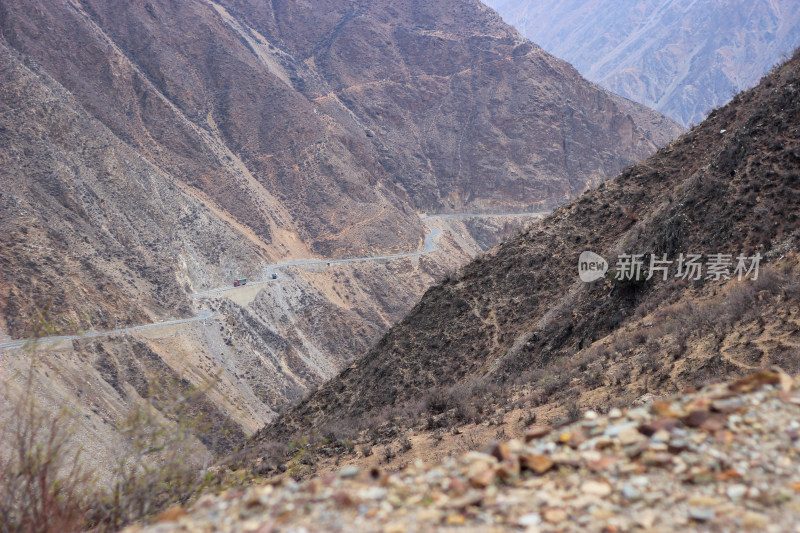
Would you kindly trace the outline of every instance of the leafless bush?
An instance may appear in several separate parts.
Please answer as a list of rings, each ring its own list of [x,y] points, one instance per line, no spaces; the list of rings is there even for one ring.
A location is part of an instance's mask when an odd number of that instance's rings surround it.
[[[687,327],[680,323],[676,323],[676,326],[674,330],[674,344],[675,348],[673,354],[673,358],[676,359],[686,353],[689,333]]]
[[[523,426],[527,427],[537,422],[537,416],[536,414],[533,410],[529,410],[523,420]]]
[[[469,386],[459,384],[452,387],[448,392],[449,404],[454,411],[454,416],[459,422],[466,423],[476,421],[478,417],[478,412],[473,402],[473,396]]]
[[[653,350],[647,350],[639,360],[639,364],[640,374],[652,373],[658,370],[661,366],[661,355],[658,349]]]
[[[90,528],[96,531],[116,530],[129,523],[152,514],[176,502],[183,502],[208,486],[210,479],[206,469],[209,456],[194,434],[210,434],[206,421],[190,412],[193,406],[211,385],[167,390],[168,380],[153,380],[147,398],[160,398],[158,411],[148,400],[135,404],[116,429],[122,436],[117,463],[113,465],[110,484],[98,486],[93,472],[83,467],[80,458],[81,447],[74,437],[72,412],[65,408],[54,412],[38,405],[33,393],[37,360],[34,342],[27,350],[31,362],[16,393],[10,395],[8,386],[1,390],[3,411],[0,415],[0,441],[4,446],[0,452],[0,532],[69,532]]]
[[[428,393],[422,403],[426,411],[434,414],[451,413],[455,421],[462,423],[478,422],[490,406],[499,402],[504,398],[504,393],[496,385],[481,378],[476,378],[465,383],[457,383],[446,389],[438,388]],[[428,423],[432,428],[441,426],[442,419],[428,418]]]
[[[425,409],[434,413],[442,413],[450,408],[450,399],[446,391],[441,388],[436,388],[427,394],[425,398]]]
[[[602,374],[598,371],[590,371],[585,374],[583,380],[585,385],[588,389],[592,390],[596,389],[600,387],[604,384],[604,378]]]
[[[545,400],[551,397],[555,394],[565,389],[569,383],[569,376],[565,374],[554,371],[554,373],[546,376],[542,381],[541,385],[543,390],[542,390]]]
[[[794,277],[789,278],[784,285],[784,296],[787,300],[792,301],[797,301],[800,297],[800,282]]]
[[[359,437],[360,432],[353,420],[349,418],[345,418],[330,422],[321,431],[322,436],[330,442],[336,444],[348,442],[351,442]]]
[[[786,345],[780,342],[769,354],[769,361],[771,365],[774,365],[779,367],[787,373],[794,374],[800,371],[800,350],[796,347]]]
[[[567,404],[565,416],[570,423],[577,420],[582,416],[582,410],[576,401],[572,400]]]
[[[396,453],[391,445],[387,444],[384,448],[383,455],[383,463],[389,463],[396,457]]]
[[[728,291],[725,300],[725,306],[723,315],[729,324],[734,323],[743,317],[745,313],[752,309],[756,294],[753,286],[749,283],[745,284],[743,283],[738,285],[734,288]]]
[[[645,351],[649,354],[658,354],[661,350],[661,343],[658,339],[651,337],[649,341],[647,341],[647,345],[645,347]]]
[[[614,339],[613,346],[614,350],[620,353],[626,353],[633,347],[633,343],[631,337],[625,332],[619,332]]]
[[[132,406],[127,416],[117,428],[124,438],[124,446],[114,467],[111,488],[96,495],[90,519],[92,525],[104,530],[116,530],[127,524],[162,510],[174,503],[183,503],[209,486],[212,479],[207,469],[210,458],[194,434],[210,433],[209,423],[200,416],[190,414],[191,405],[214,384],[209,382],[200,387],[178,388],[172,380],[152,380],[149,385],[148,398],[162,398],[158,411],[148,402],[139,402]]]
[[[404,436],[400,441],[399,446],[400,444],[400,451],[401,453],[405,453],[411,450],[412,448],[412,444],[410,440],[407,436]]]
[[[462,439],[458,446],[458,450],[464,452],[479,450],[483,445],[474,432],[464,434]]]
[[[86,490],[91,475],[80,463],[80,451],[73,439],[72,415],[66,408],[50,414],[38,405],[32,394],[36,362],[34,358],[24,375],[23,394],[16,398],[3,398],[7,411],[0,414],[5,423],[0,428],[0,441],[4,446],[0,456],[0,532],[66,532],[82,530],[88,501]]]
[[[369,444],[365,444],[361,446],[361,453],[363,457],[367,457],[371,456],[373,452],[372,445]]]
[[[756,293],[766,291],[770,294],[778,294],[783,285],[784,279],[779,273],[772,268],[768,267],[760,269],[758,279],[752,281],[752,287]]]

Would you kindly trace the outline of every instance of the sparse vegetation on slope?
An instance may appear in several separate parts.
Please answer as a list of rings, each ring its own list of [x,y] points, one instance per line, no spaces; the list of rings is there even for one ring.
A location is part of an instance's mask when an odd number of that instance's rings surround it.
[[[65,533],[89,530],[100,532],[115,531],[134,521],[148,519],[177,502],[185,503],[202,493],[232,480],[222,475],[212,475],[215,459],[213,452],[231,452],[231,440],[241,443],[243,435],[209,405],[208,396],[216,384],[210,381],[201,387],[194,387],[157,367],[152,375],[145,369],[125,393],[135,398],[123,418],[117,421],[113,455],[107,464],[98,465],[88,450],[101,444],[82,441],[76,430],[81,413],[74,405],[64,404],[53,407],[54,397],[43,385],[45,375],[61,373],[58,362],[39,352],[35,338],[25,346],[26,363],[21,370],[3,373],[0,378],[0,533]],[[54,333],[54,326],[41,319],[35,331],[39,337]]]
[[[798,365],[797,237],[800,200],[800,98],[800,59],[797,55],[765,77],[757,88],[737,96],[730,104],[712,113],[707,121],[646,160],[552,214],[544,222],[486,254],[443,283],[430,289],[413,311],[360,360],[258,434],[255,442],[282,438],[322,427],[331,420],[361,421],[411,410],[426,393],[482,377],[500,387],[514,403],[555,421],[587,406],[603,410],[618,403],[630,403],[648,394],[662,394],[775,364],[791,369]],[[697,254],[727,253],[763,256],[760,279],[741,281],[654,279],[621,285],[608,278],[588,284],[577,280],[578,255],[589,249],[613,261],[619,253]],[[420,427],[416,415],[399,422],[400,428]],[[484,410],[509,407],[506,400]],[[521,427],[505,423],[509,431],[520,432]]]

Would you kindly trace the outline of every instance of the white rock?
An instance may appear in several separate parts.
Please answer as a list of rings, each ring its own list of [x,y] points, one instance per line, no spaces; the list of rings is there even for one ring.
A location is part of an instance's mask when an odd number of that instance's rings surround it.
[[[641,498],[641,492],[635,487],[629,483],[625,483],[622,488],[622,493],[625,498],[629,500],[635,500]]]
[[[590,481],[584,482],[581,486],[581,491],[587,494],[600,497],[604,497],[610,494],[612,489],[611,489],[610,485],[604,482]]]
[[[711,508],[699,507],[689,507],[689,518],[699,521],[707,521],[715,518],[716,514],[715,510]]]
[[[536,526],[540,524],[542,520],[541,521],[541,516],[537,513],[530,513],[520,517],[517,522],[518,525],[523,527]]]
[[[727,488],[726,493],[728,497],[732,500],[739,500],[747,494],[748,488],[747,486],[740,484],[733,484]]]
[[[349,465],[342,468],[339,472],[339,476],[343,478],[351,478],[355,477],[359,474],[360,470],[358,466],[354,465]]]

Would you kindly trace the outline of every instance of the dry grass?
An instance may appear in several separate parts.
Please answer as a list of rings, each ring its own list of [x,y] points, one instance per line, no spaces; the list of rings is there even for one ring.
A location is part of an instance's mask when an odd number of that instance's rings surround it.
[[[39,404],[34,393],[39,361],[35,341],[26,346],[29,363],[22,374],[5,377],[0,388],[0,440],[3,444],[0,454],[0,533],[22,532],[61,533],[91,529],[95,531],[115,531],[132,522],[148,518],[176,502],[184,502],[211,486],[212,479],[208,469],[209,455],[194,435],[210,433],[208,423],[190,411],[195,403],[214,383],[188,389],[163,379],[150,381],[148,398],[159,398],[158,410],[147,399],[133,405],[118,427],[123,439],[119,446],[120,452],[109,484],[98,484],[94,472],[81,462],[81,444],[75,437],[74,414],[67,406],[55,411]],[[48,336],[49,328],[42,323],[36,330],[37,337]]]
[[[91,477],[80,461],[80,451],[72,440],[72,415],[66,408],[51,414],[37,404],[30,395],[17,398],[3,398],[7,411],[1,414],[5,422],[0,429],[0,439],[4,444],[4,456],[0,458],[0,529],[3,533],[18,532],[66,532],[82,530],[89,501],[87,487]],[[34,371],[34,362],[24,377],[23,390],[32,391]]]

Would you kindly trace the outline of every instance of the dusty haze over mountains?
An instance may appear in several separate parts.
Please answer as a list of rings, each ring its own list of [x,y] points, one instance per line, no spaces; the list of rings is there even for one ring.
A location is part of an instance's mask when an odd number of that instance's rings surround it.
[[[657,110],[685,125],[700,122],[709,111],[728,101],[737,92],[752,86],[778,62],[786,58],[800,42],[800,3],[793,0],[639,0],[627,2],[608,0],[573,0],[558,2],[543,0],[486,0],[487,4],[497,10],[505,20],[547,51],[571,63],[587,78],[619,94]]]

